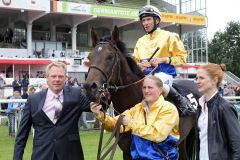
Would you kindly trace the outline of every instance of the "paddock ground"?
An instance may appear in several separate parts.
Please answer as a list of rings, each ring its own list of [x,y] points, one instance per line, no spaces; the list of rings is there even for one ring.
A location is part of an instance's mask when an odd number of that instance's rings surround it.
[[[100,130],[92,130],[86,131],[80,130],[80,136],[83,149],[85,157],[85,160],[96,160],[98,143],[99,140]],[[0,159],[3,160],[12,160],[13,158],[13,150],[15,139],[14,137],[9,137],[8,134],[8,127],[6,126],[6,122],[4,119],[1,123],[0,128]],[[32,146],[32,142],[33,138],[31,133],[30,135],[27,144],[27,145],[24,152],[24,156],[23,160],[30,160],[31,158]],[[118,147],[117,149],[114,158],[116,160],[121,160],[122,158],[122,153]],[[106,132],[104,135],[104,139],[106,142],[106,140],[110,135],[110,133]]]

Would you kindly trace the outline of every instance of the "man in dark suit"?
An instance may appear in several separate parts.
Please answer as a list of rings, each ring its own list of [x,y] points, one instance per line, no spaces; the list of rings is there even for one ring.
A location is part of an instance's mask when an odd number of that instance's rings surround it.
[[[90,103],[86,97],[81,94],[80,88],[72,87],[65,86],[65,82],[67,78],[66,74],[67,72],[65,64],[61,62],[54,62],[48,65],[46,72],[47,76],[47,83],[49,88],[47,90],[41,91],[30,96],[29,95],[28,101],[25,106],[23,115],[16,139],[14,150],[14,160],[22,160],[22,158],[30,130],[32,125],[35,130],[35,133],[33,141],[33,147],[32,160],[83,160],[84,158],[79,135],[78,125],[78,121],[80,116],[83,111],[88,112],[90,111]]]

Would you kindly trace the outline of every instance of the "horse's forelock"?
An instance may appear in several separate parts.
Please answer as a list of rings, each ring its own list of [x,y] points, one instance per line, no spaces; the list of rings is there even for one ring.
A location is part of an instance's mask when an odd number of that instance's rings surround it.
[[[111,38],[112,39],[110,35],[105,35],[107,36],[104,36],[100,38],[100,42],[111,42]]]

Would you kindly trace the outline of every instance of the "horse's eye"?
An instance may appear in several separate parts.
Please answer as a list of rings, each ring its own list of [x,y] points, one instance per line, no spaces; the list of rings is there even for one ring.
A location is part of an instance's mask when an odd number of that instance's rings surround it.
[[[109,60],[113,59],[113,55],[108,55],[107,58]]]

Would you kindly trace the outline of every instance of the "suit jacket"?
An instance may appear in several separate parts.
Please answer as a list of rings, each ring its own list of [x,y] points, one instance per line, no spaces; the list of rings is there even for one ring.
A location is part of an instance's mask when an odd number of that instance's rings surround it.
[[[90,102],[85,96],[81,94],[80,88],[70,87],[66,86],[63,90],[63,96],[64,96],[62,112],[58,120],[55,124],[51,121],[42,109],[46,98],[47,90],[39,92],[30,96],[24,110],[23,115],[18,132],[16,139],[14,150],[14,160],[22,160],[22,158],[30,130],[32,125],[35,130],[35,134],[33,140],[33,147],[32,160],[52,160],[55,153],[59,160],[83,160],[84,158],[79,135],[78,122],[80,116],[82,112],[90,112]]]

